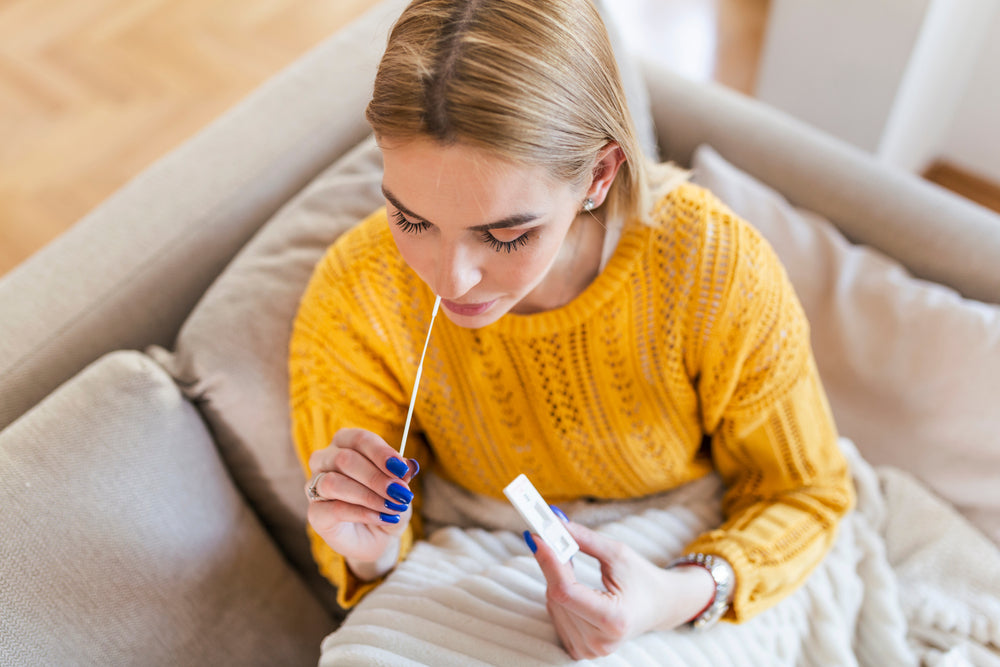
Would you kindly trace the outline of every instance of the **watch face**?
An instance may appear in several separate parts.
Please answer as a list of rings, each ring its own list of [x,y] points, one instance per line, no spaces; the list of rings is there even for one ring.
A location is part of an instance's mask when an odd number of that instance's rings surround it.
[[[735,586],[735,574],[729,562],[722,557],[709,554],[694,553],[684,556],[673,561],[668,567],[679,565],[698,565],[709,571],[715,582],[716,594],[712,603],[696,618],[691,621],[692,627],[699,630],[706,630],[715,624],[728,610],[733,597]]]

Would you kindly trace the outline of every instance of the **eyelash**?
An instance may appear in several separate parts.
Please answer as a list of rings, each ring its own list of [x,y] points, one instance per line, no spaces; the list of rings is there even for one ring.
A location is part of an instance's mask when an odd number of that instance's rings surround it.
[[[530,230],[510,241],[502,241],[496,238],[487,231],[482,233],[480,237],[483,242],[487,244],[496,252],[505,252],[509,254],[527,245],[531,232]],[[429,228],[429,223],[425,222],[414,223],[409,220],[398,210],[393,213],[394,222],[404,233],[415,234],[419,234]]]
[[[488,232],[484,232],[480,237],[483,242],[488,244],[495,252],[505,252],[509,254],[528,244],[530,231],[529,231],[508,242],[498,240],[493,235]]]
[[[406,219],[404,215],[400,211],[396,211],[393,215],[396,225],[404,232],[410,234],[418,234],[426,230],[429,226],[429,224],[425,222],[414,223]]]

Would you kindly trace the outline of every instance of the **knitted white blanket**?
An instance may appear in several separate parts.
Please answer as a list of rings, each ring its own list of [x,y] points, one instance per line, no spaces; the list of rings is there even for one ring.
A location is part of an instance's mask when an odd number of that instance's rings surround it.
[[[624,645],[613,655],[579,664],[608,665],[814,665],[822,667],[841,665],[1000,665],[1000,551],[951,508],[903,472],[870,467],[848,440],[841,443],[850,461],[858,494],[858,506],[842,523],[834,548],[801,589],[773,608],[740,625],[721,623],[703,634],[687,630],[649,633]],[[320,666],[363,665],[565,665],[573,662],[560,645],[545,608],[545,584],[539,568],[521,538],[522,522],[507,504],[468,494],[431,476],[426,482],[424,514],[448,524],[420,542],[380,587],[366,597],[323,643]],[[640,501],[599,504],[580,502],[561,507],[573,518],[629,545],[656,563],[666,564],[698,533],[720,523],[721,482],[713,475],[669,493]],[[600,588],[600,574],[595,560],[580,553],[574,560],[579,579]]]

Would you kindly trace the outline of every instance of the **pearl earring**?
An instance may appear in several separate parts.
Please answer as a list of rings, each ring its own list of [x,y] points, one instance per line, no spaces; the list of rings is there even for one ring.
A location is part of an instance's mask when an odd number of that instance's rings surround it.
[[[583,211],[588,212],[592,211],[595,207],[595,203],[592,198],[588,197],[583,203]]]

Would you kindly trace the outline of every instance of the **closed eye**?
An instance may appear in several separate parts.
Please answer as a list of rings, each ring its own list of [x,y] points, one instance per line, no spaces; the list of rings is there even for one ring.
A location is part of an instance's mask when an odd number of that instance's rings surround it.
[[[508,241],[504,241],[497,238],[489,231],[485,231],[480,234],[480,239],[496,252],[509,254],[527,245],[533,236],[535,229],[529,229],[514,239]],[[425,221],[414,222],[408,219],[399,209],[392,213],[393,223],[405,233],[418,235],[430,228],[431,224]]]
[[[412,222],[405,217],[402,212],[397,210],[393,214],[394,222],[403,232],[413,234],[418,234],[426,230],[431,226],[426,222]]]
[[[494,251],[510,253],[524,247],[529,241],[533,230],[530,230],[510,241],[502,241],[493,236],[490,232],[483,232],[480,237],[483,242],[488,244]]]

